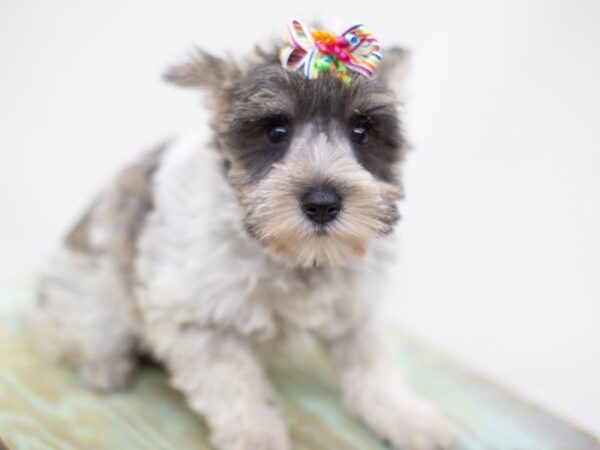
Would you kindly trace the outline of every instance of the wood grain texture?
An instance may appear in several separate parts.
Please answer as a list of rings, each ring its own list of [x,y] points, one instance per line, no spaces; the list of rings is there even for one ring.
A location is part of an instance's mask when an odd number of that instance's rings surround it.
[[[0,449],[27,450],[47,449],[76,450],[86,449],[208,450],[207,431],[203,421],[188,409],[182,396],[168,386],[164,372],[156,367],[146,367],[136,377],[130,390],[104,395],[91,392],[82,386],[73,372],[66,367],[46,361],[39,357],[25,331],[23,316],[32,302],[33,290],[24,286],[19,288],[0,288],[0,437]],[[394,334],[398,350],[398,358],[412,383],[421,394],[435,403],[450,417],[458,434],[457,450],[600,450],[600,445],[596,439],[459,366],[401,334]],[[343,408],[331,368],[320,354],[310,353],[302,357],[274,363],[269,369],[269,374],[282,399],[295,450],[383,450],[387,448],[372,435],[363,424]]]

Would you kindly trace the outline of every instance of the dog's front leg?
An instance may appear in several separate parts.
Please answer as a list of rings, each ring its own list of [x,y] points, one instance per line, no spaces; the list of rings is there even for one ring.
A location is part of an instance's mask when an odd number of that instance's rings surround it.
[[[348,406],[360,416],[375,433],[398,449],[407,450],[422,450],[447,449],[450,443],[450,432],[445,420],[431,405],[417,396],[406,383],[396,361],[387,355],[379,339],[366,329],[356,329],[336,339],[327,339],[325,343],[333,361],[341,376],[344,399]]]
[[[218,450],[289,450],[289,445],[286,427],[274,403],[274,394],[264,375],[262,366],[249,345],[235,334],[206,330],[188,329],[175,336],[168,349],[163,348],[160,356],[165,360],[171,375],[172,384],[184,393],[192,409],[204,416],[211,431],[211,440]]]

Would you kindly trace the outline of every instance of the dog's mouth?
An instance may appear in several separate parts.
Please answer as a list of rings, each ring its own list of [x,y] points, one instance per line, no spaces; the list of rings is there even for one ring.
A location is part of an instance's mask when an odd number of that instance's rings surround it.
[[[331,235],[332,231],[331,226],[325,225],[319,225],[314,227],[313,235],[320,238],[326,238]]]

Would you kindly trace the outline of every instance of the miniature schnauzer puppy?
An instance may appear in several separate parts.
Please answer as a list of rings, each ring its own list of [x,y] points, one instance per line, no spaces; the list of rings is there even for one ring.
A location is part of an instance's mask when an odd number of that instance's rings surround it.
[[[43,274],[34,329],[44,352],[75,365],[86,385],[102,391],[124,387],[135,369],[137,354],[149,354],[167,367],[172,385],[185,394],[191,408],[207,420],[215,448],[222,450],[290,450],[289,437],[261,362],[262,349],[301,334],[311,336],[322,345],[338,371],[345,402],[380,437],[397,449],[441,450],[449,445],[448,427],[434,408],[410,391],[394,361],[382,348],[370,318],[392,246],[392,230],[399,217],[397,203],[402,196],[399,171],[405,150],[398,109],[406,52],[392,47],[383,51],[382,63],[372,78],[353,72],[345,83],[329,72],[310,80],[300,72],[283,68],[276,51],[258,50],[241,61],[196,51],[192,59],[167,71],[166,79],[176,85],[204,90],[211,118],[209,136],[188,136],[160,145],[119,174],[67,236],[64,244]]]

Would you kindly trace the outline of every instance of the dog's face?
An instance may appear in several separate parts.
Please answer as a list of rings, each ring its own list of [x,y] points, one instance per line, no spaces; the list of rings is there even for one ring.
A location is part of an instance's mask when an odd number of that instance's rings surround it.
[[[350,84],[343,84],[335,77],[327,74],[316,80],[307,80],[301,73],[285,70],[273,55],[262,53],[253,61],[241,66],[200,52],[192,62],[173,68],[167,75],[168,79],[180,85],[210,88],[216,144],[224,156],[228,179],[234,187],[244,211],[247,231],[277,260],[294,267],[344,264],[350,257],[364,254],[369,241],[390,232],[398,218],[396,203],[401,196],[399,171],[404,149],[397,109],[397,98],[388,84],[392,65],[404,56],[398,51],[394,51],[392,61],[381,68],[382,74],[370,79],[356,73]]]

